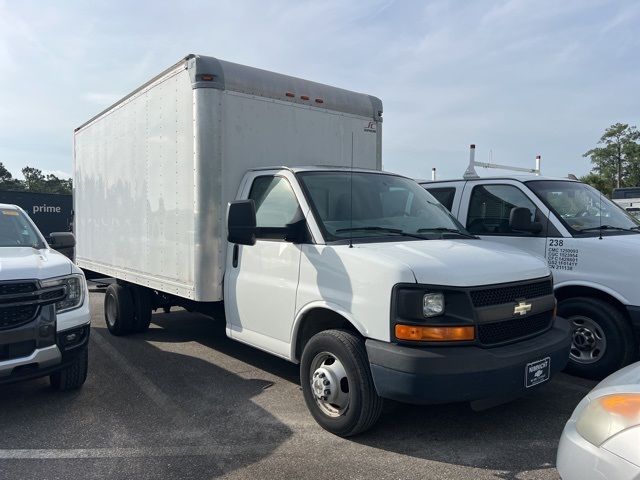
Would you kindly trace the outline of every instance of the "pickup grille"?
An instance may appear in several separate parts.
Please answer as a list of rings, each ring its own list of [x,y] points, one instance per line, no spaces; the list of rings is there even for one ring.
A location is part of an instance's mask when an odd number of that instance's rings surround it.
[[[501,287],[495,287],[477,290],[470,292],[472,301],[475,307],[483,307],[514,302],[520,299],[528,299],[545,296],[553,294],[553,287],[551,279],[544,279],[546,280],[517,285],[512,285]]]
[[[493,345],[515,340],[541,333],[550,328],[553,318],[552,310],[523,318],[516,318],[509,320],[478,325],[478,340],[484,345]]]
[[[40,289],[38,283],[33,282],[8,282],[0,283],[0,330],[4,330],[18,327],[33,320],[38,314],[40,306],[54,303],[64,298],[66,294],[66,287],[61,285],[56,287]]]

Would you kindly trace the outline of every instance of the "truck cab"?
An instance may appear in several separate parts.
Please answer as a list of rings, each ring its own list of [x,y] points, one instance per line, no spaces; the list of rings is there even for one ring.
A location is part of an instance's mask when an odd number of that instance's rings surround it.
[[[496,248],[517,247],[546,260],[553,274],[559,314],[571,321],[573,340],[567,371],[589,378],[602,378],[637,358],[640,329],[640,293],[637,288],[637,276],[640,269],[640,222],[588,185],[575,180],[528,175],[425,182],[420,183],[445,206],[470,233],[492,241]]]
[[[52,387],[57,390],[72,390],[80,387],[86,380],[90,321],[88,290],[83,273],[65,256],[51,248],[35,225],[21,208],[10,204],[0,204],[0,385],[17,381],[49,376]],[[73,234],[65,232],[51,234],[52,241],[60,248],[73,248]]]
[[[368,427],[379,417],[382,398],[423,404],[463,401],[492,402],[516,397],[541,384],[566,365],[570,340],[568,324],[556,316],[551,274],[542,260],[515,248],[501,247],[468,233],[458,221],[429,194],[411,179],[380,171],[331,167],[263,168],[247,172],[228,214],[228,249],[224,289],[227,336],[301,364],[301,382],[306,403],[316,420],[326,429],[340,435],[352,435]]]

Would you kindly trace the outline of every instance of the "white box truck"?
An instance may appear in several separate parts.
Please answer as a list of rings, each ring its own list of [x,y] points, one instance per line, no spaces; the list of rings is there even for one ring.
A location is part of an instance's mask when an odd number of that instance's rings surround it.
[[[568,324],[556,316],[550,271],[542,260],[514,249],[495,252],[496,248],[465,233],[457,221],[413,180],[381,171],[381,102],[375,97],[202,56],[189,56],[75,130],[75,224],[78,238],[77,261],[80,267],[117,278],[104,295],[107,328],[116,335],[146,330],[153,309],[175,304],[201,312],[223,308],[228,336],[301,365],[303,398],[320,426],[340,436],[354,435],[372,426],[380,415],[383,397],[417,403],[475,401],[485,404],[518,396],[544,383],[566,364],[570,341]]]

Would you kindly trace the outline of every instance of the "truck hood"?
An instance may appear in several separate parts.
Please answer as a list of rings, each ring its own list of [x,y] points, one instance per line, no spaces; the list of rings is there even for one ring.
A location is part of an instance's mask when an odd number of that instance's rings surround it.
[[[358,244],[358,248],[400,262],[411,269],[418,283],[461,287],[494,284],[526,280],[548,276],[551,272],[542,258],[512,247],[483,240],[427,240],[386,243]]]
[[[36,249],[28,247],[0,247],[0,281],[26,279],[36,279],[41,280],[66,275],[72,273],[72,264],[68,258],[61,254],[51,249]]]

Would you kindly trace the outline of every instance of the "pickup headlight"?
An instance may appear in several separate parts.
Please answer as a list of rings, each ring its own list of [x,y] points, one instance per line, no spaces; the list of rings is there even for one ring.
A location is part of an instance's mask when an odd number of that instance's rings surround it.
[[[428,293],[423,296],[423,315],[428,318],[444,314],[445,304],[444,297],[443,293]]]
[[[577,420],[576,429],[581,436],[594,445],[599,446],[618,433],[626,429],[640,424],[640,394],[634,393],[619,393],[607,395],[592,400],[582,412]]]
[[[49,280],[41,281],[41,286],[45,288],[58,286],[62,285],[66,286],[66,295],[64,299],[59,301],[55,304],[56,306],[57,313],[68,311],[79,307],[82,305],[84,293],[84,278],[80,275],[69,275],[71,276],[61,277]]]

